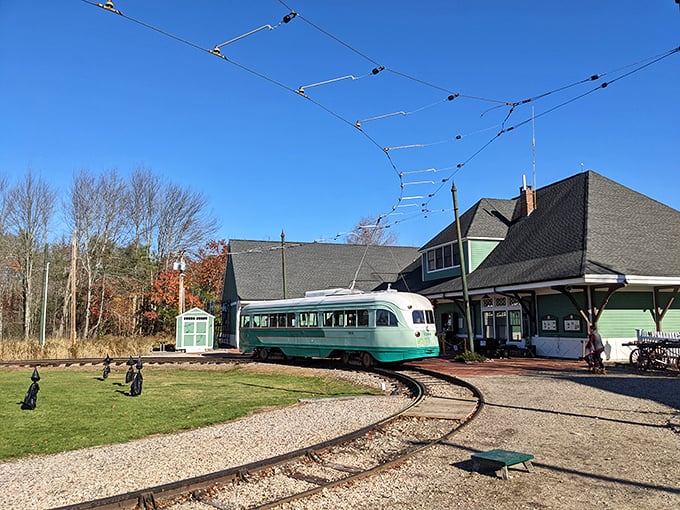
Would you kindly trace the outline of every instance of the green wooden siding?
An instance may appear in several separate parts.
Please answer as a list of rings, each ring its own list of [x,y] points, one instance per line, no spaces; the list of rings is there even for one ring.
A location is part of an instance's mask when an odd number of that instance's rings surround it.
[[[612,295],[598,322],[598,328],[603,337],[620,338],[634,338],[636,334],[636,329],[655,331],[655,324],[652,311],[653,307],[653,294],[651,290],[647,292],[617,292]],[[538,306],[539,336],[581,337],[587,333],[584,322],[581,333],[572,333],[564,330],[564,319],[571,314],[576,315],[577,311],[567,297],[560,294],[538,296]],[[680,331],[680,299],[676,301],[664,317],[662,331]],[[557,320],[557,331],[546,331],[541,328],[541,320],[547,318]],[[576,300],[586,308],[585,293],[574,293]],[[594,296],[594,304],[602,303],[605,296],[603,292],[596,292]],[[668,295],[663,293],[661,302],[666,303]]]
[[[475,270],[496,247],[501,241],[477,240],[467,242],[469,245],[469,262],[470,268],[468,268],[468,273]]]
[[[537,316],[539,336],[549,337],[554,336],[581,338],[587,335],[587,326],[570,300],[565,296],[561,294],[548,295],[538,296]],[[575,332],[569,331],[565,331],[565,320],[574,320],[578,318],[581,318],[581,330]],[[556,326],[556,330],[548,330],[542,328],[542,320],[555,321]],[[580,303],[585,303],[585,293],[575,293],[574,298]]]
[[[624,338],[635,338],[637,328],[655,330],[653,315],[653,300],[652,293],[632,292],[616,292],[611,297],[598,322],[598,327],[603,337]],[[596,303],[601,303],[604,295],[598,292],[596,296]]]
[[[635,337],[636,329],[641,329],[652,332],[656,328],[653,315],[653,291],[647,292],[618,292],[613,294],[598,323],[599,328],[603,335],[616,338],[630,338]],[[672,307],[665,315],[662,326],[662,331],[680,331],[680,300],[676,300]],[[661,299],[664,305],[667,301],[668,294],[662,294]],[[601,297],[598,293],[598,303]]]

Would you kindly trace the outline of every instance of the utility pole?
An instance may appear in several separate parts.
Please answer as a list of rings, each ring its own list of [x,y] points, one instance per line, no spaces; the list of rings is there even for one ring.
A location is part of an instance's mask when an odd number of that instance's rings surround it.
[[[474,352],[474,341],[472,328],[470,303],[467,284],[465,256],[462,239],[457,199],[457,191],[453,180],[451,190],[453,199],[454,211],[457,235],[457,241],[459,252],[461,276],[463,290],[463,294],[465,306],[465,314],[468,348],[471,352]]]
[[[45,343],[46,317],[47,305],[47,297],[49,268],[48,251],[48,245],[46,242],[44,252],[44,270],[43,293],[43,297],[41,315],[41,321],[39,341],[40,346],[44,349]]]
[[[71,317],[70,326],[70,331],[71,345],[74,346],[76,339],[76,267],[77,245],[76,232],[74,229],[72,237],[71,264],[71,300],[70,313]]]
[[[283,299],[287,299],[286,272],[285,247],[285,233],[282,228],[281,237],[281,242],[282,264],[282,281],[283,295]]]
[[[184,283],[186,264],[184,260],[183,251],[180,254],[180,259],[174,262],[173,267],[174,271],[179,271],[179,278],[178,301],[178,315],[182,315],[185,310],[185,298]]]

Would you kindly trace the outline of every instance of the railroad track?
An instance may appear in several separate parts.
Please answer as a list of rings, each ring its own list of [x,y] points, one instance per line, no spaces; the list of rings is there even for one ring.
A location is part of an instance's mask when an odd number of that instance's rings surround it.
[[[348,484],[395,467],[417,454],[447,439],[472,419],[483,405],[484,399],[477,389],[456,378],[420,369],[390,371],[376,368],[374,372],[398,382],[397,387],[408,388],[412,398],[407,406],[391,416],[356,431],[312,446],[260,461],[200,476],[104,498],[60,507],[55,510],[118,509],[148,509],[217,508],[269,509],[306,498],[339,485]],[[174,362],[187,362],[187,357],[175,358]],[[170,363],[167,357],[160,357],[159,363]],[[79,360],[76,364],[88,364],[90,360]],[[91,364],[100,364],[102,360],[92,360]],[[233,358],[216,362],[234,362]],[[151,363],[146,356],[143,363]]]
[[[99,499],[62,506],[57,510],[98,509],[149,509],[170,508],[180,510],[188,504],[192,508],[222,508],[261,509],[278,507],[286,503],[306,498],[339,485],[348,484],[394,467],[415,455],[447,439],[472,419],[484,403],[483,395],[474,387],[454,377],[413,368],[391,371],[375,368],[373,372],[397,382],[392,386],[401,392],[406,388],[411,398],[408,405],[395,414],[354,432],[305,448],[271,458],[196,477]],[[251,358],[235,355],[215,356],[144,356],[144,365],[184,363],[206,364],[251,362]],[[1,362],[6,366],[72,366],[103,365],[101,358],[70,360],[46,360]],[[111,365],[124,365],[130,358],[116,358]],[[337,362],[327,366],[337,369]]]

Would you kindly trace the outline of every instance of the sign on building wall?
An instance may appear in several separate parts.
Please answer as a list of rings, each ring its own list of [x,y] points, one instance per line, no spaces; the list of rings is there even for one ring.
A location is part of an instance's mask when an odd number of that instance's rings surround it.
[[[557,317],[550,315],[546,315],[541,318],[541,329],[546,332],[557,332]]]
[[[563,318],[563,328],[565,332],[582,332],[582,323],[579,316],[571,314]]]

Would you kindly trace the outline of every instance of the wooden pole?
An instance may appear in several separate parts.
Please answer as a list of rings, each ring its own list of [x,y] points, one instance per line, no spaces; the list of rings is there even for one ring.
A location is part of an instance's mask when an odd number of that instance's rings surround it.
[[[76,232],[74,229],[72,237],[71,264],[71,300],[70,313],[71,317],[70,324],[70,330],[71,346],[75,345],[76,337],[76,268],[77,246]]]
[[[452,180],[452,186],[451,190],[453,198],[454,211],[457,235],[457,241],[459,252],[461,276],[465,307],[467,339],[468,343],[468,349],[472,352],[474,352],[474,343],[471,318],[470,302],[468,292],[466,272],[465,255],[463,246],[457,200],[457,191],[455,185]]]

